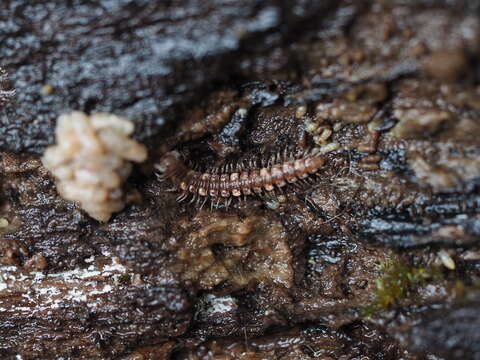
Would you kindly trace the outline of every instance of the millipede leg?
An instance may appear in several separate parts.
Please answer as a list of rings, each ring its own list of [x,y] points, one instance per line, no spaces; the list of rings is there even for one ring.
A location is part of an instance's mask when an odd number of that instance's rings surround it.
[[[318,204],[317,204],[308,196],[307,195],[304,199],[306,205],[312,209],[317,212],[321,212],[321,209]]]
[[[202,209],[206,202],[207,202],[208,198],[206,195],[204,198],[204,200],[200,206],[200,211]]]
[[[298,183],[300,184],[302,189],[303,189],[309,185],[309,183],[305,180],[307,179],[299,179]]]
[[[181,202],[188,198],[188,192],[185,192],[185,191],[181,193],[176,199],[177,202]]]
[[[306,179],[303,179],[305,183],[305,184],[309,185],[313,185],[314,182],[313,181],[312,177],[308,176],[310,177],[304,178]]]

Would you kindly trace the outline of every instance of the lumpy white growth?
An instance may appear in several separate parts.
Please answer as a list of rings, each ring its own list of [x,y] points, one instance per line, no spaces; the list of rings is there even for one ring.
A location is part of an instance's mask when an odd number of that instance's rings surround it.
[[[78,202],[89,215],[100,221],[108,221],[112,213],[122,210],[125,205],[125,196],[123,186],[132,169],[132,162],[144,162],[147,157],[147,152],[145,147],[130,138],[134,129],[133,124],[126,119],[107,113],[100,113],[89,116],[81,112],[72,112],[59,117],[56,129],[56,136],[57,144],[48,148],[45,153],[42,160],[44,165],[57,179],[57,188],[59,192],[65,199]]]

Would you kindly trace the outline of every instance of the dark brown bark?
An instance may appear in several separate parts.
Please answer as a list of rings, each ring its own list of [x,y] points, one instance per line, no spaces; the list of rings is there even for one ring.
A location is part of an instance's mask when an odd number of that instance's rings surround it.
[[[1,104],[0,232],[0,357],[7,359],[168,359],[215,359],[272,359],[349,358],[421,359],[432,353],[450,359],[478,358],[478,302],[480,216],[480,99],[478,93],[478,55],[480,51],[480,23],[475,2],[383,1],[298,2],[228,1],[177,2],[131,1],[72,2],[7,0],[0,14],[0,65],[8,69],[11,85],[0,75],[0,91],[16,90],[16,96]],[[151,147],[149,163],[135,169],[127,185],[138,193],[137,200],[104,225],[89,218],[77,205],[59,198],[54,181],[40,163],[40,154],[54,139],[55,118],[68,109],[112,112],[134,120],[138,137]],[[321,145],[326,162],[317,181],[275,197],[263,196],[212,211],[177,202],[168,182],[159,183],[151,170],[160,153],[175,147],[200,171],[255,160],[293,148],[306,149]],[[453,323],[462,346],[450,347],[449,323]],[[438,332],[441,338],[435,347],[428,345]]]

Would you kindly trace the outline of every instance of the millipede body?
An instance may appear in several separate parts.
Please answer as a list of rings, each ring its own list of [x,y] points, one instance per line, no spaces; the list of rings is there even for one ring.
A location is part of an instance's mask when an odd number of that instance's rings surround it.
[[[208,200],[218,205],[223,200],[228,206],[233,198],[245,197],[253,195],[272,194],[290,184],[305,183],[309,178],[316,174],[326,161],[319,153],[317,149],[295,156],[291,156],[277,154],[259,166],[252,160],[247,167],[242,164],[234,165],[229,165],[206,172],[202,172],[191,169],[186,165],[178,151],[167,152],[156,166],[159,171],[159,179],[164,180],[169,179],[181,193],[177,198],[177,201],[182,201],[192,196],[191,202],[195,201],[199,202],[203,199],[202,205]]]

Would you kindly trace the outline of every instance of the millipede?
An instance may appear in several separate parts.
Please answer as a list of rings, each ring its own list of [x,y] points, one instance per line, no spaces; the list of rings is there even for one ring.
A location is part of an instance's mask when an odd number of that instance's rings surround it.
[[[175,150],[165,153],[155,167],[159,171],[157,175],[160,181],[170,180],[181,193],[177,198],[178,203],[191,197],[190,203],[196,202],[201,208],[209,199],[212,207],[218,207],[222,201],[228,208],[233,198],[246,198],[253,195],[273,195],[278,191],[282,192],[285,186],[302,186],[310,184],[313,178],[318,175],[319,169],[324,165],[325,160],[318,148],[313,149],[296,153],[286,151],[274,155],[258,164],[258,161],[250,160],[247,165],[241,162],[234,164],[227,164],[219,168],[214,168],[205,172],[198,171],[186,165],[179,151]]]

